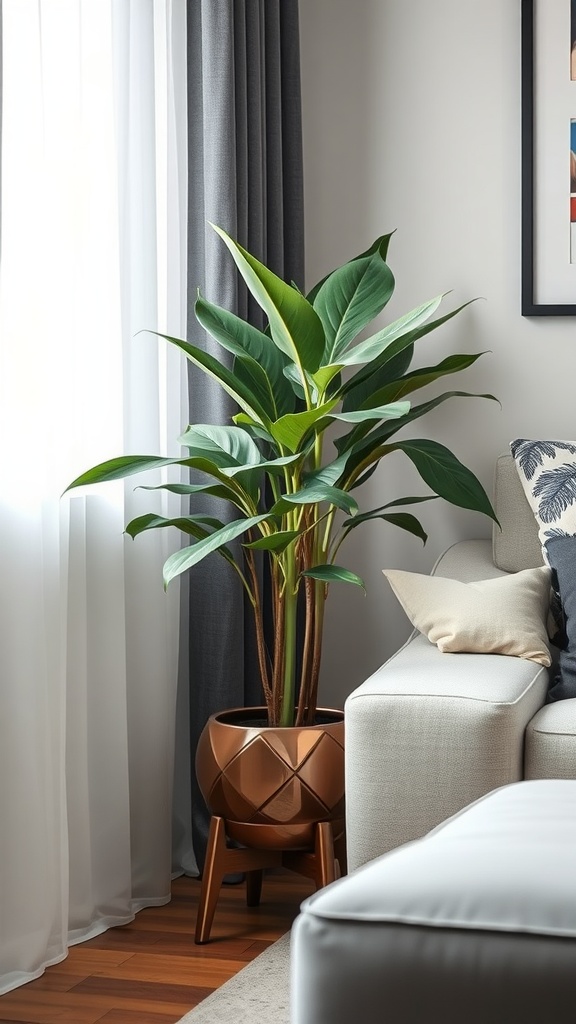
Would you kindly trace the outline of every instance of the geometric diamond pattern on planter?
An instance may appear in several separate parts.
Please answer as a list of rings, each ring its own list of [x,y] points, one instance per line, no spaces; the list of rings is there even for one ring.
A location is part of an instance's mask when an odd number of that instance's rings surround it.
[[[312,835],[310,830],[317,822],[330,821],[341,827],[344,814],[344,730],[343,713],[322,709],[319,713],[322,724],[298,727],[268,727],[265,708],[250,709],[242,708],[211,716],[204,730],[197,749],[196,768],[200,789],[212,813],[228,821],[264,827],[258,828],[259,844],[276,823],[282,830],[283,843],[301,848],[304,836]],[[276,849],[277,842],[270,831],[271,842]]]

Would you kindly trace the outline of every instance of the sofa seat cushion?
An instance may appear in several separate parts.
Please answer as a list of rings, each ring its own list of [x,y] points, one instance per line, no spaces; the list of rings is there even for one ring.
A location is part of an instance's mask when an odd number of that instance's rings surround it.
[[[527,726],[525,748],[525,779],[576,779],[576,697],[544,705]]]
[[[496,790],[447,821],[423,839],[382,856],[306,900],[293,929],[293,1024],[333,1024],[356,1019],[365,1024],[376,1024],[385,1019],[396,1024],[416,1024],[424,1020],[473,1024],[502,1020],[509,1024],[566,1024],[574,1019],[573,969],[576,956],[576,874],[554,869],[554,865],[571,863],[576,845],[576,781],[547,780],[521,783]]]
[[[568,852],[571,860],[576,849],[576,780],[532,780],[499,788],[468,806],[417,841],[404,845],[364,865],[341,883],[319,891],[304,902],[302,910],[317,917],[357,924],[388,922],[425,925],[429,927],[531,932],[576,938],[576,873],[550,872],[550,866],[563,860],[558,855],[559,849]]]

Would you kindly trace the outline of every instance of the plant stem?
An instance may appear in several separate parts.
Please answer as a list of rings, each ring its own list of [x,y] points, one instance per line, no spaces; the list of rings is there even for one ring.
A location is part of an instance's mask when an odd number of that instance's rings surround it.
[[[330,506],[325,527],[322,549],[323,554],[327,557],[331,538],[332,531],[336,510],[335,506]]]
[[[274,653],[272,683],[272,710],[269,714],[269,725],[278,725],[280,720],[281,696],[281,680],[283,675],[284,661],[284,646],[283,642],[284,634],[284,594],[280,588],[278,575],[276,571],[273,575],[274,636]]]
[[[340,537],[333,539],[333,546],[327,551],[327,561],[333,564],[335,560],[338,551],[348,536],[350,531],[342,529]]]
[[[284,656],[283,687],[280,722],[280,726],[288,726],[293,724],[295,701],[296,638],[297,630],[297,592],[294,569],[294,565],[289,565],[287,569],[284,599]]]
[[[255,601],[254,606],[254,613],[256,632],[257,653],[262,686],[266,704],[269,710],[272,705],[272,693],[266,655],[260,588],[253,551],[246,549],[246,558],[252,583]]]
[[[314,639],[313,652],[313,660],[308,705],[307,724],[313,724],[313,720],[316,707],[322,645],[324,610],[327,591],[327,585],[320,583],[316,588],[315,603]]]
[[[313,647],[315,612],[315,589],[318,583],[309,577],[304,578],[306,605],[305,633],[302,664],[302,671],[297,715],[295,725],[304,725],[304,716],[310,702],[310,690],[312,679]]]
[[[249,584],[244,574],[236,562],[232,557],[227,555],[220,548],[219,554],[221,554],[225,561],[227,561],[236,572],[241,580],[242,584],[246,591],[250,602],[254,609],[256,605],[256,601]]]

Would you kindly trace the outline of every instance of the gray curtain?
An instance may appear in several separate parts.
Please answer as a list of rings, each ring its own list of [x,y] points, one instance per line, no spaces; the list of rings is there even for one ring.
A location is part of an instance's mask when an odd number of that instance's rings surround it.
[[[239,280],[232,259],[208,222],[219,225],[284,279],[303,285],[303,215],[298,0],[189,0],[188,9],[188,117],[189,121],[188,250],[189,338],[223,361],[229,355],[201,331],[194,317],[193,307],[198,287],[206,297],[261,326],[260,311]],[[196,785],[193,760],[198,738],[209,715],[224,708],[262,704],[252,633],[251,612],[235,572],[216,554],[199,565],[183,582],[180,676],[177,715],[177,745],[175,799],[175,868],[194,872],[194,855],[200,872],[203,866],[209,817]],[[208,378],[190,365],[189,378],[190,422],[228,422],[236,410],[231,400]],[[222,516],[221,503],[210,508],[208,498],[203,507]]]

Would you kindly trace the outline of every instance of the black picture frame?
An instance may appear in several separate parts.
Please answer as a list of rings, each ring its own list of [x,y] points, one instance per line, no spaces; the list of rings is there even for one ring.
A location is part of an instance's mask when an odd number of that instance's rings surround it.
[[[535,232],[534,228],[536,195],[535,190],[534,158],[537,141],[534,122],[535,97],[534,92],[535,39],[534,26],[535,4],[546,0],[521,0],[521,222],[522,239],[521,244],[521,314],[526,317],[541,316],[576,316],[576,304],[551,304],[535,302],[534,258]]]

